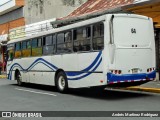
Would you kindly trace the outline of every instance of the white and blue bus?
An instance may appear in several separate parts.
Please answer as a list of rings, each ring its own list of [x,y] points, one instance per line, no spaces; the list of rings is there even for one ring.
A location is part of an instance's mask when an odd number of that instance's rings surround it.
[[[7,45],[7,52],[8,56],[7,67],[7,74],[9,80],[17,80],[18,85],[21,85],[23,83],[29,83],[42,84],[47,85],[56,86],[60,92],[65,92],[69,88],[93,87],[98,86],[127,86],[138,85],[155,79],[156,75],[155,64],[155,46],[153,24],[152,19],[147,17],[138,15],[130,14],[108,14],[85,20],[57,28],[35,35],[27,37],[9,41]]]

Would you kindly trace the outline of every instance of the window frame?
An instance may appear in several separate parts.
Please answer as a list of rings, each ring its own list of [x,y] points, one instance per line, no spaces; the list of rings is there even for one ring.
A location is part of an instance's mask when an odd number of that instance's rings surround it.
[[[105,26],[104,21],[100,21],[102,22],[98,22],[93,24],[92,33],[92,47],[93,51],[102,51],[104,49],[105,43],[105,37],[104,39],[105,35],[104,37],[105,33]],[[103,49],[97,50],[94,49],[93,44],[94,43],[93,40],[97,38],[102,38],[103,40]],[[98,25],[97,24],[101,25],[102,23],[103,27],[103,33],[102,35],[100,30],[100,36],[96,37],[94,37],[94,25]]]
[[[81,26],[77,27],[72,27],[74,28],[64,30],[59,32],[52,33],[40,36],[19,42],[21,45],[20,44],[20,49],[16,50],[16,46],[15,46],[18,42],[13,43],[14,45],[14,55],[13,59],[17,59],[15,57],[15,52],[17,51],[21,51],[21,55],[22,54],[22,50],[31,49],[30,57],[34,57],[36,56],[32,56],[32,49],[34,48],[38,48],[42,47],[42,56],[45,56],[59,54],[81,53],[92,52],[102,51],[104,49],[105,43],[104,39],[105,35],[105,26],[104,21],[99,21],[101,22],[98,22]],[[94,38],[95,40],[97,38],[102,38],[103,40],[103,48],[101,49],[94,49],[94,44],[97,44],[98,46],[98,42],[94,42]],[[103,25],[102,30],[103,28],[103,34],[101,28],[100,30],[100,35],[98,36],[94,36],[94,26],[99,25]],[[44,53],[45,46],[52,46],[53,50],[53,52],[52,53],[46,52],[48,54],[44,54]],[[63,42],[58,42],[58,36],[59,34],[63,34]],[[48,37],[46,36],[51,36],[52,42],[51,40],[51,44],[47,44],[47,41],[45,37]],[[77,51],[74,50],[74,47],[78,47],[79,46],[76,46],[80,44],[83,44],[81,45],[85,47],[81,49],[83,50],[79,50],[79,48],[77,48]],[[82,29],[81,34],[82,34],[81,37],[78,38],[78,35],[76,31],[79,29]],[[70,41],[66,41],[66,33],[72,34],[68,37],[72,37],[70,39]],[[36,38],[37,44],[36,46],[33,46],[33,40],[35,40]],[[61,46],[61,48],[58,52],[58,45],[64,45],[66,46]],[[41,38],[41,45],[39,45],[39,41]],[[86,31],[86,32],[87,33],[83,32],[83,30],[87,30]],[[83,33],[87,35],[84,35],[86,37],[83,37]],[[86,47],[89,46],[89,48]],[[77,41],[78,43],[75,42]],[[22,55],[20,56],[23,57]],[[67,44],[68,42],[68,46]],[[101,44],[100,42],[99,44]],[[75,45],[76,43],[77,45]],[[88,29],[89,28],[91,29]],[[80,39],[81,38],[83,39]],[[24,44],[26,45],[23,45]]]
[[[17,59],[23,58],[22,57],[22,41],[17,41],[19,42],[15,42],[14,45],[14,57],[12,58]],[[20,49],[16,50],[17,45],[15,45],[19,43],[20,45]],[[21,55],[18,57],[16,57],[16,53],[19,52]]]
[[[28,40],[21,41],[22,46],[24,41],[25,43],[26,41],[26,48],[25,49],[21,49],[21,54],[22,52],[23,53],[23,50],[30,50],[30,56],[28,57],[32,57],[32,39],[26,39]],[[30,42],[30,49],[28,46],[28,42]],[[23,58],[28,58],[25,56],[23,56],[23,54],[21,56]]]
[[[74,29],[68,29],[70,30],[66,30],[56,33],[57,35],[56,50],[56,54],[69,54],[73,53],[73,35],[72,30]],[[65,47],[67,50],[67,48],[71,48],[71,50],[67,52],[68,51],[64,52],[57,52],[58,50],[58,45],[62,45],[62,44],[66,46],[67,43],[71,43],[71,47]],[[64,42],[62,43],[58,43],[58,34],[62,34],[63,32],[64,36]],[[66,39],[65,34],[68,32],[70,32],[71,36],[70,34],[71,40],[70,42],[67,41],[66,43]],[[63,46],[63,48],[64,48],[64,47]]]
[[[57,33],[47,34],[47,35],[45,35],[42,37],[42,56],[49,56],[49,55],[53,55],[56,54]],[[51,47],[52,46],[53,47],[54,46],[54,48],[53,48],[53,53],[49,53],[49,54],[44,54],[44,48],[48,46]],[[48,45],[46,44],[46,38],[45,37],[47,37],[47,36],[52,36],[52,44],[51,45]],[[53,42],[54,39],[53,39],[55,35],[56,40],[55,43]],[[44,41],[45,41],[45,44]],[[45,38],[45,39],[44,38]],[[53,43],[54,43],[54,44]]]
[[[73,28],[73,48],[74,50],[74,47],[78,47],[76,46],[74,46],[74,42],[77,41],[81,41],[89,40],[90,41],[89,48],[90,46],[90,50],[86,51],[83,50],[81,51],[78,50],[76,51],[73,50],[73,54],[74,53],[78,53],[76,52],[81,53],[91,52],[92,50],[92,44],[91,46],[92,42],[92,26],[91,28],[92,24],[88,24],[90,25],[80,26],[82,27]],[[90,37],[87,36],[87,33],[86,33],[86,36],[82,38],[84,38],[83,40],[79,39],[79,40],[77,38],[77,33],[76,35],[76,39],[74,39],[75,38],[74,35],[75,35],[74,31],[78,29],[82,29],[82,33],[83,31],[83,27],[84,29],[85,27],[86,31],[87,32],[87,28],[90,28]],[[83,37],[83,33],[82,34]],[[86,43],[86,45],[87,45],[87,44]]]
[[[43,36],[39,36],[39,37],[32,38],[30,41],[31,49],[30,47],[31,51],[31,57],[34,57],[43,56]],[[37,49],[38,48],[42,48],[42,54],[40,55],[33,56],[33,49]],[[37,41],[37,43],[36,47],[33,47],[32,45],[32,41],[35,40]],[[39,46],[39,41],[41,38],[41,46]]]

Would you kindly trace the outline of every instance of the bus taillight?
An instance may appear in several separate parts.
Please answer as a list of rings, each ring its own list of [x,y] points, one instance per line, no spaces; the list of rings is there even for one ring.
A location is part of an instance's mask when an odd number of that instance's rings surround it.
[[[111,73],[116,74],[121,74],[123,72],[120,70],[111,70]]]
[[[148,67],[147,72],[152,72],[156,69],[154,68],[149,68]]]

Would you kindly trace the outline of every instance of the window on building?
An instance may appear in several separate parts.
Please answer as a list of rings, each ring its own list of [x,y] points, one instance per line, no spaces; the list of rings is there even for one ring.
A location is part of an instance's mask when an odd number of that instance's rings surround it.
[[[104,24],[102,23],[98,23],[94,25],[93,26],[93,50],[102,50],[104,47]]]
[[[81,51],[89,51],[91,48],[91,42],[90,44],[91,38],[91,27],[85,27],[81,28],[78,28],[73,31],[74,46],[74,52]]]

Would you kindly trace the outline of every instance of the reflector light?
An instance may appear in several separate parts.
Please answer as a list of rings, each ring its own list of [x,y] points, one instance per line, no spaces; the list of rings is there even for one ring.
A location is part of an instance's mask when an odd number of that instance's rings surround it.
[[[110,69],[111,73],[116,74],[121,74],[123,72],[120,70],[111,70]]]
[[[154,68],[149,68],[148,67],[147,72],[152,72],[156,69]]]
[[[150,73],[152,70],[152,68],[150,68]]]
[[[118,74],[121,74],[121,70],[119,70]]]
[[[101,83],[103,83],[103,80],[100,80]]]

